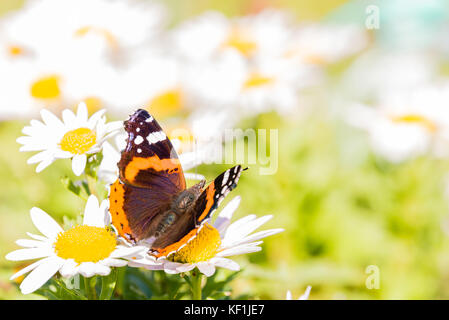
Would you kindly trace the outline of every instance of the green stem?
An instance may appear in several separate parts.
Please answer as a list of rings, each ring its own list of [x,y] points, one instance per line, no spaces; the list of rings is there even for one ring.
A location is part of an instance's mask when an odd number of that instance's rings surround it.
[[[89,190],[89,193],[92,194],[97,195],[96,184],[96,179],[87,174],[85,174],[85,175]]]
[[[86,293],[88,300],[97,300],[97,295],[95,287],[96,280],[94,275],[94,277],[89,277],[91,278],[84,277],[84,284]]]
[[[191,274],[191,284],[192,296],[193,300],[202,300],[202,277],[203,279],[201,272],[198,271],[200,270],[193,270]]]

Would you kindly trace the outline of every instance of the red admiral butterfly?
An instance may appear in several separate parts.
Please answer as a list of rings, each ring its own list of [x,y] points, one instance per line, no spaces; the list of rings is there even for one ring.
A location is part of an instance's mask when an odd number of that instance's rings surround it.
[[[116,182],[112,184],[109,199],[112,222],[119,235],[134,243],[140,240],[150,240],[151,246],[151,253],[158,257],[167,257],[178,250],[197,235],[200,228],[228,193],[235,188],[243,168],[238,165],[227,170],[219,176],[205,188],[205,180],[186,189],[186,183],[180,161],[170,141],[158,123],[147,111],[139,109],[123,124],[128,135],[126,148],[121,152],[121,159],[118,164],[119,170],[119,177]]]

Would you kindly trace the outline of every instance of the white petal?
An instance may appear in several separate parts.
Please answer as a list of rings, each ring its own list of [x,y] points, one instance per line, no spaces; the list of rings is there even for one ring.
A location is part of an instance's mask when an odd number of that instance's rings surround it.
[[[37,207],[33,207],[30,211],[31,218],[34,224],[39,231],[49,239],[56,239],[58,233],[62,232],[63,230],[57,223],[54,219],[50,217],[47,213]]]
[[[26,233],[27,235],[33,239],[41,241],[46,241],[49,240],[45,237],[39,235],[35,235],[31,233],[27,232]]]
[[[78,265],[73,259],[69,259],[65,261],[63,265],[60,269],[59,272],[63,277],[68,278],[72,277],[76,275],[78,270]]]
[[[232,218],[233,214],[236,210],[240,204],[241,198],[240,196],[236,196],[222,209],[220,213],[216,219],[214,223],[214,227],[219,231],[220,235],[223,234],[226,229],[229,225]]]
[[[27,164],[34,164],[39,162],[44,161],[48,159],[52,159],[51,153],[50,155],[47,151],[43,151],[34,155],[27,160]]]
[[[65,124],[66,125],[72,125],[75,121],[76,117],[72,110],[68,109],[64,109],[62,113],[62,117]]]
[[[187,272],[195,268],[197,266],[194,264],[181,264],[175,269],[179,272]]]
[[[241,238],[245,237],[252,232],[264,224],[272,218],[272,215],[268,215],[253,220],[253,221],[249,222],[244,225],[241,225],[238,229],[233,231],[232,234],[227,233],[227,236],[231,236],[235,238]]]
[[[310,294],[311,288],[311,286],[308,286],[306,289],[305,293],[298,298],[298,300],[308,300]]]
[[[131,258],[134,256],[143,255],[147,253],[148,252],[148,248],[144,246],[137,246],[131,247],[119,246],[111,253],[110,257],[113,258],[117,258],[124,257]]]
[[[204,262],[201,262],[197,263],[197,266],[200,271],[208,277],[212,276],[215,272],[215,267],[212,263]]]
[[[138,268],[142,267],[149,270],[163,270],[164,268],[164,264],[160,263],[150,262],[143,259],[137,259],[135,260],[130,260],[127,262],[128,266],[133,267],[138,267]]]
[[[96,263],[95,266],[95,274],[102,276],[106,276],[110,274],[111,270],[109,267],[100,263]]]
[[[112,133],[116,131],[118,131],[122,129],[123,127],[123,121],[114,121],[106,124],[105,131],[107,134]],[[110,135],[109,136],[110,138]]]
[[[108,209],[109,209],[109,201],[110,200],[106,199],[101,202],[99,210],[101,211],[99,212],[104,212],[104,217],[103,222],[104,226],[107,226],[111,224],[112,223],[112,219]]]
[[[220,252],[215,256],[219,257],[223,257],[237,255],[249,253],[257,252],[262,250],[262,248],[255,246],[240,246],[238,247],[226,249]]]
[[[102,263],[103,264],[110,267],[121,267],[126,266],[128,262],[126,260],[120,259],[111,258],[107,258],[101,261]]]
[[[105,108],[94,113],[88,120],[88,127],[92,129],[96,127],[97,123],[102,117],[105,113],[106,112]]]
[[[272,215],[269,215],[258,218],[257,219],[255,215],[251,214],[232,223],[226,231],[225,238],[232,238],[237,239],[242,238],[246,236],[252,232],[272,218]]]
[[[36,172],[38,173],[42,171],[52,163],[54,159],[52,158],[46,158],[45,160],[40,163],[39,164],[36,168]]]
[[[49,247],[44,247],[42,248],[29,248],[16,250],[9,253],[4,257],[8,260],[15,261],[29,260],[52,256],[54,253],[53,249]]]
[[[77,111],[77,120],[84,123],[88,121],[88,112],[86,104],[84,102],[80,102],[82,103],[79,103]]]
[[[91,262],[84,262],[80,264],[79,268],[79,272],[82,276],[87,277],[91,277],[95,275],[96,268],[95,263]]]
[[[239,229],[243,228],[247,225],[249,224],[257,218],[256,215],[252,214],[251,214],[241,218],[234,222],[226,229],[225,236],[226,237],[229,235],[238,234],[239,230]]]
[[[58,159],[68,159],[73,157],[73,154],[68,151],[65,151],[58,148],[56,148],[56,149],[52,151],[53,158]]]
[[[230,259],[217,257],[215,257],[210,260],[211,264],[212,263],[216,266],[224,268],[235,271],[241,270],[239,264],[234,261]]]
[[[10,280],[13,280],[32,270],[33,270],[42,263],[46,261],[46,259],[41,259],[31,264],[26,267],[25,267],[16,273],[12,276],[11,275]]]
[[[87,158],[86,154],[82,154],[80,155],[74,155],[72,161],[72,169],[75,175],[78,176],[79,176],[84,172],[87,160]]]
[[[56,273],[57,273],[60,268],[63,264],[64,260],[57,257],[50,257],[34,269],[23,281],[20,286],[20,288],[23,294],[28,294],[33,292],[38,289],[43,285]]]
[[[200,157],[198,156],[197,152],[186,152],[184,153],[183,153],[178,156],[182,166],[183,170],[189,170],[197,166],[202,162]]]
[[[49,111],[45,109],[42,109],[40,113],[43,120],[45,124],[49,127],[57,129],[64,127],[64,125],[60,119],[52,113]]]
[[[273,235],[284,231],[284,229],[280,228],[277,229],[271,229],[258,232],[248,236],[242,239],[238,239],[237,241],[234,241],[234,239],[227,239],[225,238],[222,242],[223,247],[228,247],[231,240],[232,245],[239,245],[248,243]]]
[[[85,208],[84,216],[83,221],[83,225],[86,225],[96,227],[104,228],[105,226],[104,221],[105,223],[105,216],[106,212],[105,211],[101,211],[97,197],[94,195],[90,195],[87,201]]]
[[[26,239],[18,239],[20,240],[16,240],[16,244],[23,247],[30,248],[35,248],[39,247],[48,246],[49,244],[42,241]]]

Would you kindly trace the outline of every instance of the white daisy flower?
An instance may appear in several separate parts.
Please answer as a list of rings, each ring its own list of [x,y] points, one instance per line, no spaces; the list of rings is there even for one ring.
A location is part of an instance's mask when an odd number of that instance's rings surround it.
[[[413,91],[389,93],[382,97],[376,108],[363,105],[357,105],[350,108],[346,114],[346,119],[350,124],[367,131],[374,151],[391,162],[398,163],[425,154],[429,154],[439,157],[449,155],[449,112],[445,104],[449,97],[449,84],[439,86],[428,86],[417,88]]]
[[[423,87],[439,79],[438,62],[432,54],[428,52],[404,50],[390,50],[374,48],[364,53],[355,60],[344,72],[339,90],[355,99],[368,100],[376,99],[387,92],[408,91],[412,92],[416,88]]]
[[[183,87],[181,79],[181,65],[178,59],[167,53],[163,55],[159,53],[155,53],[151,50],[147,51],[143,50],[135,54],[131,62],[123,69],[114,85],[116,86],[111,89],[106,99],[109,106],[120,115],[128,115],[133,109],[140,108],[144,108],[150,112],[155,118],[160,119],[166,118],[180,113],[185,110],[187,105],[186,92]],[[147,76],[151,73],[151,77]]]
[[[107,276],[111,271],[111,267],[121,267],[127,265],[127,259],[138,258],[146,252],[147,248],[141,246],[129,247],[118,245],[116,235],[106,228],[110,223],[110,216],[108,212],[108,200],[103,200],[100,205],[95,196],[91,195],[87,202],[84,213],[83,224],[75,226],[65,231],[46,213],[38,208],[32,208],[30,212],[32,221],[36,227],[43,235],[37,235],[26,233],[33,239],[20,239],[15,242],[24,248],[6,254],[6,259],[16,261],[40,259],[24,268],[12,276],[12,280],[32,271],[22,282],[20,288],[23,294],[29,294],[40,288],[54,275],[58,272],[64,277],[72,277],[78,273],[87,278],[96,275]]]
[[[17,142],[23,145],[19,151],[41,151],[28,160],[29,164],[39,163],[35,172],[40,172],[49,165],[56,159],[61,159],[68,158],[72,159],[72,169],[76,176],[83,174],[86,164],[88,155],[94,154],[100,151],[104,142],[113,135],[116,134],[118,129],[122,126],[122,122],[116,122],[106,123],[106,119],[104,116],[105,110],[98,111],[89,118],[87,108],[85,103],[79,103],[76,116],[71,110],[67,109],[62,112],[63,122],[52,113],[46,109],[41,110],[41,115],[43,122],[36,120],[31,120],[30,125],[25,127],[22,132],[27,136],[18,137]]]
[[[79,54],[91,58],[107,57],[120,51],[133,49],[155,38],[160,32],[165,20],[165,10],[162,5],[149,2],[135,1],[83,0],[35,0],[26,2],[22,9],[11,14],[8,24],[3,32],[8,38],[13,39],[24,46],[32,49],[36,52],[50,56],[63,53],[73,56]]]
[[[305,293],[300,296],[297,300],[308,300],[310,294],[311,288],[311,286],[307,286]],[[291,290],[288,290],[286,296],[286,300],[294,300],[292,299],[292,295],[290,291]]]
[[[368,45],[368,35],[365,30],[357,26],[353,25],[325,24],[307,24],[298,26],[284,54],[290,58],[297,58],[303,63],[310,64],[323,65],[336,62],[342,59],[358,53]]]
[[[292,19],[285,11],[265,10],[260,13],[243,17],[233,19],[229,19],[219,12],[208,12],[182,24],[174,30],[172,37],[176,52],[183,58],[192,61],[203,61],[211,58],[215,55],[231,51],[238,54],[245,59],[251,59],[257,56],[275,56],[281,54],[288,43],[291,32]]]
[[[8,89],[0,92],[0,118],[30,118],[41,109],[71,108],[82,101],[102,106],[115,106],[119,102],[121,107],[132,104],[139,97],[146,94],[141,75],[137,74],[129,65],[133,65],[135,52],[140,52],[142,47],[158,43],[155,39],[161,34],[165,14],[162,6],[153,2],[94,0],[30,0],[20,9],[9,14],[0,20],[0,87]],[[109,99],[110,92],[130,92],[124,100],[114,101]]]
[[[258,240],[283,231],[283,229],[271,229],[250,234],[273,217],[270,215],[258,218],[254,215],[249,215],[236,221],[231,224],[232,216],[240,202],[240,197],[236,197],[223,209],[215,221],[213,225],[206,222],[200,228],[195,238],[183,246],[177,251],[168,257],[160,258],[156,261],[162,265],[157,268],[162,268],[166,273],[175,274],[190,271],[197,267],[201,273],[209,277],[215,273],[216,267],[221,267],[236,271],[241,267],[234,261],[226,257],[230,256],[260,251],[262,241]],[[155,261],[153,257],[147,256],[146,258],[129,262],[129,266],[136,267],[142,267],[153,269]]]

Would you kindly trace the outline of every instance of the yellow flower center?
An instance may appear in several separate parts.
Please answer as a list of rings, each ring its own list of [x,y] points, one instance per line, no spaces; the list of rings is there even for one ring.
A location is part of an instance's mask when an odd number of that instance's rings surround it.
[[[24,53],[24,49],[21,47],[17,45],[12,45],[7,48],[8,49],[8,53],[12,56],[18,56]]]
[[[238,29],[234,29],[230,34],[226,42],[225,41],[225,46],[233,48],[237,50],[243,55],[246,57],[249,57],[256,51],[257,47],[257,43],[250,39],[250,37],[240,30]]]
[[[214,257],[217,253],[219,247],[221,243],[220,235],[217,229],[206,223],[199,232],[195,239],[191,241],[184,247],[180,250],[171,256],[170,259],[175,262],[186,263],[195,263],[208,260]]]
[[[102,109],[103,105],[102,100],[99,98],[94,96],[90,96],[83,99],[83,100],[81,101],[85,103],[89,114],[92,114],[101,109]],[[77,103],[76,107],[78,105]]]
[[[96,142],[96,134],[93,130],[86,128],[77,128],[79,129],[72,130],[65,133],[60,143],[60,146],[63,151],[67,151],[73,154],[83,154],[89,150]]]
[[[43,77],[32,83],[30,91],[31,91],[31,95],[35,98],[42,99],[54,99],[59,97],[61,93],[59,83],[59,77],[54,75]]]
[[[253,88],[255,88],[271,84],[275,81],[274,80],[273,78],[263,76],[257,73],[253,73],[246,81],[244,85],[244,88],[248,89]]]
[[[415,114],[406,114],[408,115],[397,116],[392,118],[393,122],[400,123],[404,123],[420,125],[426,129],[430,132],[435,132],[437,129],[437,125],[431,120],[421,115]]]
[[[55,243],[55,251],[58,256],[64,259],[74,259],[76,263],[89,262],[97,262],[106,258],[116,249],[116,240],[113,234],[104,228],[83,225],[79,225],[72,228],[59,234]]]
[[[177,112],[183,108],[183,97],[182,92],[178,89],[172,89],[174,90],[169,90],[162,93],[158,95],[151,100],[148,105],[149,110],[155,117],[160,119],[165,118],[172,116]]]
[[[109,46],[113,48],[117,48],[118,46],[118,42],[115,36],[109,31],[103,28],[92,26],[84,26],[75,31],[75,36],[80,37],[86,36],[88,34],[95,34],[105,39]]]

